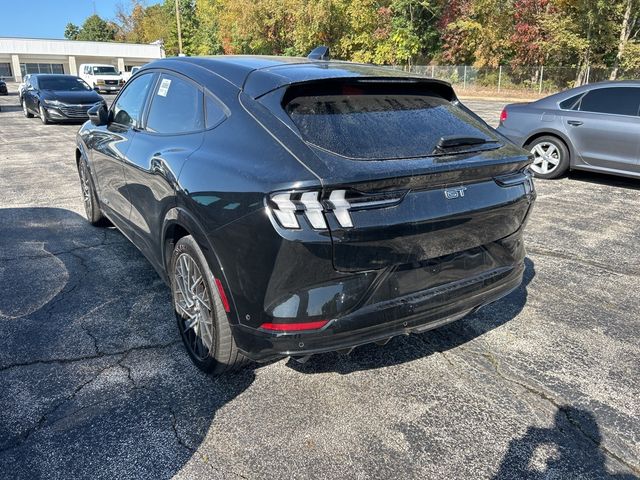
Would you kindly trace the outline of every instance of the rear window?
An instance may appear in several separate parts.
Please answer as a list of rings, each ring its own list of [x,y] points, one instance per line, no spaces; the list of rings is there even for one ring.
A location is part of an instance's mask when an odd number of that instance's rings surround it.
[[[321,94],[295,96],[284,105],[285,110],[306,142],[333,153],[350,158],[366,160],[404,158],[444,155],[436,149],[441,137],[454,136],[479,137],[490,143],[467,146],[464,151],[489,149],[498,147],[497,139],[486,124],[470,115],[458,106],[439,96],[416,92],[416,87],[404,88],[347,86],[342,86],[338,94],[334,91]]]
[[[39,80],[39,85],[41,90],[64,91],[88,91],[92,89],[80,78],[68,76],[61,76],[59,77],[41,77]]]

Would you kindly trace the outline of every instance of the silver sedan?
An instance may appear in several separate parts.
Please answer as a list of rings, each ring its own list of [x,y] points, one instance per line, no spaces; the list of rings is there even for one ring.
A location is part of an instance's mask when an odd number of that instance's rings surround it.
[[[498,131],[518,145],[530,150],[534,157],[531,169],[538,178],[557,178],[570,169],[588,170],[632,177],[640,177],[640,81],[618,81],[590,84],[555,94],[531,103],[518,103],[507,105],[501,113]]]

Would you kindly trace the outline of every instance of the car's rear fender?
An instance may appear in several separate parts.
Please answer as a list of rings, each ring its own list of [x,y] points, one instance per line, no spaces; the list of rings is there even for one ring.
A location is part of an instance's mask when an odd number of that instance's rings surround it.
[[[205,231],[196,218],[185,209],[178,206],[168,211],[163,223],[161,249],[161,256],[164,260],[165,282],[170,283],[170,273],[169,268],[172,252],[176,242],[183,236],[190,235],[194,238],[201,249],[216,280],[218,280],[229,302],[230,307],[227,317],[231,324],[238,323],[237,309],[232,291],[230,287],[220,258]]]
[[[537,129],[529,133],[523,141],[521,146],[523,147],[529,144],[534,140],[543,136],[554,136],[558,138],[563,141],[569,150],[570,156],[570,165],[572,166],[577,163],[578,156],[569,137],[563,132],[558,129],[545,127]]]

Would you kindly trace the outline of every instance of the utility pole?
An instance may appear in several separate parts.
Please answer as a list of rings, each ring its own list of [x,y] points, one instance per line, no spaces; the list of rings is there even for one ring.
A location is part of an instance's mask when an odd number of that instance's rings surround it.
[[[179,0],[175,0],[176,19],[177,23],[178,42],[179,44],[179,54],[181,57],[183,53],[182,46],[182,42],[181,25],[180,21]]]

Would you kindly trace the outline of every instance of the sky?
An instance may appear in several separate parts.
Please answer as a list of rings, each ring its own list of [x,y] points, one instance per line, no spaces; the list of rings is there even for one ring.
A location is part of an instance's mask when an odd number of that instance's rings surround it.
[[[66,24],[70,22],[81,25],[87,17],[93,14],[95,4],[95,13],[106,19],[114,19],[117,4],[130,5],[130,0],[0,0],[0,37],[64,38],[64,31]],[[146,0],[145,5],[159,3],[159,0]]]

